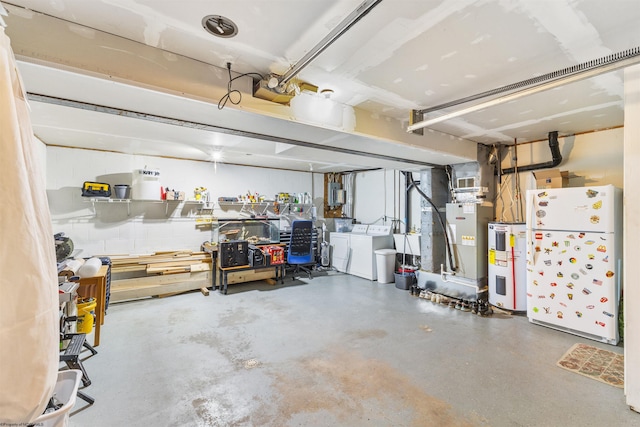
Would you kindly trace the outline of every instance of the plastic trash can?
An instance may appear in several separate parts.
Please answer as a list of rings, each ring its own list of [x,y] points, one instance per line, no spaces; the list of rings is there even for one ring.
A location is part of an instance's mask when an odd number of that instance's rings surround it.
[[[416,281],[416,276],[414,272],[401,272],[399,273],[395,273],[395,284],[396,288],[403,290],[409,290]]]
[[[375,251],[376,256],[377,278],[379,283],[394,283],[394,277],[396,249],[379,249]]]
[[[82,376],[81,370],[66,370],[58,372],[57,382],[54,387],[53,396],[57,402],[63,405],[53,412],[46,413],[41,415],[30,423],[40,427],[63,427],[68,425],[69,412],[75,404],[77,393]]]

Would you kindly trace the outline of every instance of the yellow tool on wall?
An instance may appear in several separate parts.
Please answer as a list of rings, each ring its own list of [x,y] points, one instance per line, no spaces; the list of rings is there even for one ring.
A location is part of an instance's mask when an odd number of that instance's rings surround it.
[[[84,182],[82,189],[82,197],[111,197],[111,191],[110,184],[106,183],[90,182]]]

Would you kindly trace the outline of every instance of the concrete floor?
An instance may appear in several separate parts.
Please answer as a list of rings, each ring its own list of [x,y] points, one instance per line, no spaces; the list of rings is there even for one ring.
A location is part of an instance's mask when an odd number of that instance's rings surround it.
[[[288,276],[284,285],[270,286],[261,282],[231,285],[227,296],[214,292],[207,298],[198,292],[110,305],[103,328],[98,355],[86,359],[85,366],[94,384],[84,390],[97,400],[91,408],[79,398],[72,412],[69,426],[515,426],[640,426],[640,416],[626,406],[622,390],[559,368],[555,363],[574,343],[583,342],[621,353],[622,349],[528,323],[526,317],[498,315],[483,318],[417,298],[391,284],[380,284],[348,275],[327,274],[293,281]]]

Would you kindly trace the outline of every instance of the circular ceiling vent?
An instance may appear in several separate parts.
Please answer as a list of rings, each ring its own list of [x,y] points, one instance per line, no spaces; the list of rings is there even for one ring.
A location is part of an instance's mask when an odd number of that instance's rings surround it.
[[[234,36],[238,33],[238,29],[235,23],[229,19],[223,16],[219,15],[208,15],[203,18],[202,23],[202,27],[210,33],[218,37],[229,38]]]

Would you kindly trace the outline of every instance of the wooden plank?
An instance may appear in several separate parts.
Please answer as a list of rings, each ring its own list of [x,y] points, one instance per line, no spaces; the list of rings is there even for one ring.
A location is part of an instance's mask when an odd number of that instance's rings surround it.
[[[202,272],[176,274],[164,276],[161,275],[126,279],[112,280],[111,289],[137,288],[140,287],[149,287],[161,285],[172,284],[180,282],[191,282],[205,280],[211,280],[211,272],[207,271]]]
[[[147,269],[152,268],[177,267],[183,267],[187,266],[187,267],[194,263],[194,261],[186,260],[183,261],[158,262],[148,263],[147,265]]]
[[[138,288],[120,289],[122,290],[111,291],[110,301],[116,302],[121,301],[146,297],[169,294],[170,293],[180,293],[192,290],[197,290],[210,284],[210,280],[198,280],[190,282],[190,281]]]
[[[229,272],[227,276],[227,283],[230,284],[240,283],[252,281],[263,280],[275,277],[275,269],[264,269],[260,270],[250,270],[234,272]]]
[[[205,287],[201,287],[200,289],[201,293],[205,296],[209,296],[209,289]]]
[[[138,259],[136,263],[142,264],[159,263],[168,262],[172,262],[199,261],[204,260],[210,258],[209,256],[205,255],[197,255],[195,256],[181,257],[175,258],[177,257],[166,257],[168,256],[160,257],[147,257]]]
[[[165,255],[169,254],[172,255],[191,254],[192,252],[191,250],[183,249],[178,249],[180,250],[159,251],[155,251],[154,253],[158,255]]]
[[[182,254],[150,255],[131,256],[122,258],[112,259],[112,266],[118,266],[130,264],[142,264],[163,262],[182,261],[190,260],[193,261],[203,261],[210,262],[210,254],[203,252],[196,252],[198,253]]]
[[[144,271],[146,270],[146,266],[142,264],[135,264],[133,265],[126,265],[116,266],[112,265],[112,273],[134,272],[137,271]]]
[[[196,264],[191,264],[191,272],[207,271],[211,271],[212,267],[211,263],[200,263]]]
[[[181,291],[168,293],[157,295],[152,295],[155,297],[160,298],[164,298],[173,296],[185,293],[186,292],[188,292],[188,290],[186,291]]]
[[[161,269],[153,270],[151,271],[147,270],[148,275],[149,274],[158,274],[162,275],[173,274],[178,274],[186,272],[190,272],[190,267],[186,266],[188,267],[169,267]]]
[[[272,285],[272,286],[277,284],[276,280],[275,280],[272,278],[269,278],[265,279],[265,282],[270,285]]]

